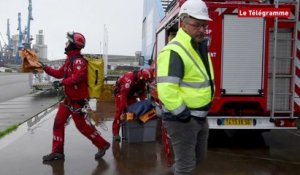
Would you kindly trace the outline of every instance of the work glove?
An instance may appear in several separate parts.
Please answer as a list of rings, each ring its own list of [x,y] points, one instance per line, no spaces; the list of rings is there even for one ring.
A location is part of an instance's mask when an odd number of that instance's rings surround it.
[[[58,88],[62,86],[62,83],[59,81],[54,81],[52,84],[55,89],[60,89]]]
[[[46,66],[43,62],[39,61],[38,62],[41,66],[41,67],[43,70]]]
[[[121,141],[121,137],[118,135],[114,135],[113,138],[113,142],[120,142]]]

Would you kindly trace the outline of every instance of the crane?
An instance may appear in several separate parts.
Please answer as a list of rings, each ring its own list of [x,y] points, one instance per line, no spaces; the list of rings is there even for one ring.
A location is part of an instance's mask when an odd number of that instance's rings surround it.
[[[18,26],[17,30],[19,31],[18,48],[17,52],[16,53],[16,58],[15,63],[18,64],[20,63],[20,58],[19,53],[18,51],[22,48],[22,44],[23,36],[21,25],[21,14],[19,11],[18,16]]]
[[[4,43],[4,45],[3,47],[0,39],[0,66],[3,66],[4,60],[5,59],[4,54],[5,56],[4,49],[5,44],[6,45],[4,40],[3,39],[2,33],[0,31],[0,35]]]
[[[18,25],[19,35],[18,50],[16,54],[16,61],[15,59],[16,64],[18,64],[20,63],[20,59],[18,51],[22,48],[31,48],[31,39],[32,41],[30,34],[30,21],[33,20],[32,13],[32,0],[28,0],[29,2],[28,10],[28,14],[27,27],[26,26],[24,32],[22,32],[21,23],[21,14],[19,11],[18,16]]]
[[[3,51],[1,43],[1,40],[0,43],[0,66],[3,66],[3,61],[4,63],[3,56]]]
[[[13,55],[14,48],[12,39],[10,33],[10,21],[11,20],[7,19],[7,34],[6,32],[7,38],[7,44],[5,48],[4,47],[5,53],[5,59],[6,63],[9,63],[13,61],[12,59],[14,58]]]
[[[25,42],[23,44],[25,48],[31,48],[31,41],[32,39],[30,35],[31,23],[30,25],[31,21],[32,19],[33,21],[32,12],[32,0],[29,0],[28,13],[27,28],[26,26],[25,32],[26,30],[25,35],[26,33],[25,38]]]
[[[2,60],[2,56],[3,50],[2,45],[0,40],[0,60]]]
[[[7,38],[8,44],[7,42],[7,47],[9,50],[13,50],[12,37],[11,39],[10,30],[10,23],[8,18],[7,21],[7,31],[6,36],[7,34]]]

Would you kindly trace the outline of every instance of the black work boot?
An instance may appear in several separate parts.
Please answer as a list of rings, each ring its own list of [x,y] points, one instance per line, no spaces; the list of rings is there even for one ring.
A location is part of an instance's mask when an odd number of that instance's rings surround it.
[[[50,153],[50,154],[43,156],[43,161],[47,161],[60,160],[64,160],[64,156],[65,158],[64,154],[60,153]]]
[[[114,135],[113,137],[113,141],[120,142],[121,141],[121,137],[118,135]]]
[[[104,147],[103,149],[99,149],[97,153],[95,155],[95,159],[97,160],[102,158],[105,154],[106,150],[108,150],[110,147],[110,143],[107,143]]]

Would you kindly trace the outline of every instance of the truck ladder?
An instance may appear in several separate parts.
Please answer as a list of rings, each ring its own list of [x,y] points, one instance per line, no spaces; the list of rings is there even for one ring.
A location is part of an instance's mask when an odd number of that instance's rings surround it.
[[[289,4],[293,3],[295,6],[295,16],[290,19],[281,19],[275,18],[274,24],[273,37],[274,46],[273,47],[273,57],[271,57],[272,61],[272,76],[271,74],[272,79],[271,84],[272,88],[271,95],[272,95],[271,100],[271,119],[273,119],[280,115],[284,114],[288,114],[290,118],[294,118],[294,104],[295,98],[300,98],[295,96],[295,85],[296,63],[296,52],[297,48],[296,44],[297,34],[297,27],[294,27],[292,33],[291,38],[285,38],[278,36],[281,34],[285,34],[281,32],[283,31],[279,31],[278,26],[279,22],[292,22],[296,23],[298,19],[298,15],[299,7],[298,0],[292,0]],[[294,47],[290,49],[292,50],[291,56],[281,56],[278,53],[278,49],[280,49],[278,46],[280,42],[290,42],[292,47]],[[280,80],[287,80],[290,85],[287,91],[282,92],[279,87],[277,91],[277,86],[281,84],[279,81]],[[280,65],[276,62],[279,62],[282,61],[289,63],[290,61],[290,69],[289,73],[284,71],[280,70]],[[281,99],[288,99],[288,107],[283,109],[278,108],[278,104],[275,104],[279,101],[279,97]],[[277,9],[281,3],[280,0],[275,0],[274,2]]]
[[[166,9],[173,0],[161,0],[162,6],[165,11]]]
[[[175,4],[176,2],[176,0],[161,0],[161,3],[164,10],[166,13],[168,11],[170,4]]]

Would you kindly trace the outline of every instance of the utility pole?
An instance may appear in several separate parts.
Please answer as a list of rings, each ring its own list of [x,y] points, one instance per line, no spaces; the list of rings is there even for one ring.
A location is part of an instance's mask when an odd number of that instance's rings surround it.
[[[107,71],[108,59],[108,31],[106,27],[106,25],[104,25],[104,29],[103,36],[104,34],[103,41],[104,39],[103,44],[103,52],[104,68],[104,75],[107,75]]]

